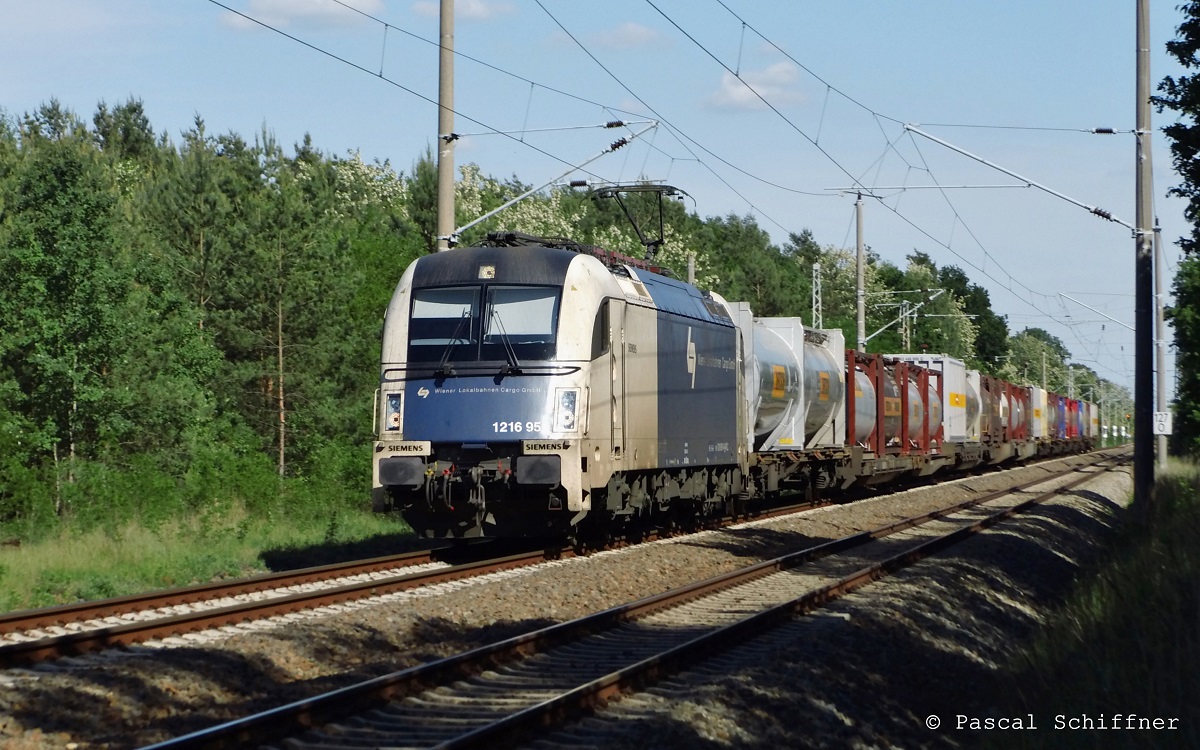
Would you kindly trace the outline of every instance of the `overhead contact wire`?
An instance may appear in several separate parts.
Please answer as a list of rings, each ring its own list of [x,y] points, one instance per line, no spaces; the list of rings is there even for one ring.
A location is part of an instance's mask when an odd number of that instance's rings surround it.
[[[365,67],[306,41],[258,19],[232,8],[217,0],[208,0],[210,3],[314,51],[385,82],[423,101],[435,106],[440,106],[439,102],[412,89],[392,79],[378,75]],[[570,161],[529,143],[523,141],[459,110],[451,108],[455,115],[511,140],[566,166],[573,167],[600,180],[601,176],[580,168]]]

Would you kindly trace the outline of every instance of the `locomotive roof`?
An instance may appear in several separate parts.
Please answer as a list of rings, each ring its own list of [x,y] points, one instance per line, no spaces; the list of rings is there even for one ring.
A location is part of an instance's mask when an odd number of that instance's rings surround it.
[[[484,265],[491,266],[495,275],[488,281],[504,284],[542,284],[561,285],[564,281],[568,266],[578,254],[569,250],[535,245],[525,245],[516,247],[484,247],[462,248],[426,255],[416,265],[412,282],[414,287],[428,287],[458,284],[479,278],[479,266]]]
[[[616,276],[628,278],[636,274],[636,280],[658,309],[696,319],[727,326],[733,324],[723,306],[706,293],[689,284],[655,272],[658,268],[647,268],[648,264],[623,255],[566,241],[540,240],[519,235],[514,242],[511,234],[504,243],[456,249],[424,256],[415,266],[412,286],[419,288],[453,285],[484,278],[490,283],[551,285],[560,286],[564,283],[569,265],[581,253],[598,257]],[[480,276],[482,266],[490,267],[487,277]],[[632,268],[634,261],[639,267]]]

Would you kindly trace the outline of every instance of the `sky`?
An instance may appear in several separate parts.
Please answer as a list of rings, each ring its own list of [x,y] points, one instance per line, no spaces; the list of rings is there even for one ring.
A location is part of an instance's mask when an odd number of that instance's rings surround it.
[[[1133,388],[1134,242],[1128,227],[1098,218],[1077,204],[1103,209],[1130,225],[1135,219],[1135,0],[1010,0],[1000,3],[936,0],[833,2],[819,0],[455,0],[455,162],[477,164],[485,175],[542,186],[596,156],[622,135],[632,143],[566,177],[595,181],[662,180],[688,193],[687,208],[703,216],[751,215],[778,245],[807,228],[821,245],[854,247],[854,192],[864,187],[864,242],[884,259],[903,267],[914,250],[963,270],[985,289],[1012,332],[1038,326],[1061,338],[1076,361],[1129,388]],[[266,130],[285,146],[308,136],[326,154],[386,161],[406,173],[437,137],[439,3],[435,0],[93,0],[0,0],[0,108],[15,118],[54,98],[90,122],[98,104],[140,99],[154,129],[176,141],[202,116],[209,133],[236,133],[251,141]],[[1154,201],[1162,230],[1167,287],[1181,254],[1173,241],[1187,232],[1183,202],[1166,194],[1178,181],[1161,127],[1174,119],[1171,112],[1153,115]],[[1164,51],[1181,19],[1174,0],[1150,0],[1151,81],[1185,72]],[[628,123],[616,130],[599,127],[612,119]]]

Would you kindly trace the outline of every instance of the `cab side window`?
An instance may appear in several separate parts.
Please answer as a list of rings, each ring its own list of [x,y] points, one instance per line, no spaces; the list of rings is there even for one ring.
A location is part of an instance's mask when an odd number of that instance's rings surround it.
[[[601,303],[594,322],[592,336],[591,359],[594,360],[608,352],[610,348],[610,319],[609,314],[610,300],[606,299]]]

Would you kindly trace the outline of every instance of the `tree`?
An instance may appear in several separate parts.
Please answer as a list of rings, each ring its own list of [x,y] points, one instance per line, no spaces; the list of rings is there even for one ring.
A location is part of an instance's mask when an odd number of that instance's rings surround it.
[[[1025,328],[1022,334],[1036,339],[1044,343],[1057,359],[1064,362],[1069,358],[1070,354],[1069,350],[1060,339],[1041,328],[1035,327]]]
[[[11,175],[12,196],[5,206],[0,278],[0,326],[5,332],[0,357],[0,370],[13,376],[29,439],[40,457],[52,456],[58,480],[73,484],[79,458],[95,457],[118,444],[130,426],[111,388],[112,367],[123,357],[130,324],[127,302],[131,289],[131,269],[121,261],[114,239],[116,217],[114,196],[84,124],[53,101],[25,118],[21,127],[22,153]],[[65,510],[65,501],[59,493],[57,511]]]
[[[1058,339],[1038,328],[1030,328],[1012,337],[1009,341],[1010,356],[1000,369],[1000,376],[1015,383],[1031,383],[1041,386],[1044,380],[1046,389],[1066,395],[1068,378],[1065,348]]]
[[[429,147],[413,166],[413,172],[408,185],[408,213],[418,228],[426,248],[426,252],[435,252],[437,247],[437,192],[438,188],[437,167],[432,150]]]
[[[204,331],[214,286],[221,283],[217,277],[226,267],[232,250],[227,237],[233,209],[222,187],[223,169],[219,156],[217,140],[208,135],[203,118],[196,116],[194,128],[186,132],[179,154],[172,159],[149,199],[148,218],[155,226],[163,247],[168,248],[171,255],[165,260],[174,266],[188,297],[199,312],[197,326]]]
[[[1194,0],[1178,6],[1184,18],[1177,29],[1177,37],[1167,43],[1167,50],[1190,74],[1178,77],[1168,76],[1158,86],[1162,96],[1152,98],[1159,111],[1170,108],[1181,120],[1162,128],[1171,143],[1173,165],[1182,182],[1171,188],[1170,193],[1188,201],[1184,213],[1191,225],[1191,232],[1177,240],[1185,255],[1174,280],[1175,305],[1167,316],[1174,331],[1177,369],[1180,377],[1176,397],[1172,442],[1173,450],[1200,456],[1200,323],[1195,312],[1200,306],[1200,75],[1195,72],[1200,66],[1200,3]]]
[[[109,111],[107,106],[102,100],[92,120],[95,128],[94,137],[101,150],[121,160],[151,161],[156,157],[158,151],[154,135],[140,99],[131,99]]]
[[[970,359],[972,365],[995,373],[1008,352],[1008,331],[1006,319],[992,311],[989,292],[979,285],[970,283],[966,274],[956,266],[945,266],[938,271],[938,284],[961,301],[964,314],[974,316],[972,321],[976,329],[974,352]]]
[[[707,251],[715,274],[720,280],[717,291],[730,301],[748,301],[755,314],[761,316],[803,316],[810,309],[811,283],[811,269],[805,271],[770,242],[769,236],[750,216],[740,217],[732,214],[724,218],[709,218],[695,234],[695,243]]]
[[[910,256],[910,264],[905,281],[909,289],[915,291],[908,294],[910,304],[921,305],[915,312],[916,322],[913,328],[910,350],[924,350],[934,353],[942,353],[964,360],[974,357],[977,328],[965,312],[963,300],[951,291],[939,286],[938,272],[928,257],[920,252]]]
[[[1166,316],[1174,332],[1176,363],[1178,374],[1174,407],[1173,431],[1171,445],[1173,452],[1200,457],[1200,257],[1191,251],[1179,264],[1173,285],[1176,304],[1168,310]]]

